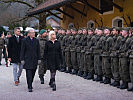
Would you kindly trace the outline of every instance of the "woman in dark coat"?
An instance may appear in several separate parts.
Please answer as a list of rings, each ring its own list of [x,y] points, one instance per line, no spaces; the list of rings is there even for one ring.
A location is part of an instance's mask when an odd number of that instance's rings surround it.
[[[62,59],[61,46],[59,41],[57,41],[56,37],[56,33],[54,31],[50,31],[49,34],[49,41],[46,42],[44,52],[44,56],[45,60],[44,58],[45,61],[44,61],[48,69],[50,70],[51,76],[49,84],[53,89],[53,91],[56,91],[56,87],[55,80],[56,70],[58,70],[60,65],[61,63],[62,65]]]

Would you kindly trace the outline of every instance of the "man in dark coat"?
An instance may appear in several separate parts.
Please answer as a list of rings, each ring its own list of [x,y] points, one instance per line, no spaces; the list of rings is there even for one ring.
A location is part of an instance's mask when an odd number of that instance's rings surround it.
[[[28,37],[24,39],[21,47],[21,57],[20,55],[21,63],[24,65],[23,68],[26,69],[26,74],[28,89],[29,92],[32,92],[32,88],[33,90],[32,85],[33,81],[37,67],[37,65],[41,63],[40,51],[40,47],[39,42],[35,37],[35,33],[34,29],[30,29],[28,33],[29,35]]]
[[[19,78],[21,75],[23,67],[20,61],[20,57],[21,45],[23,37],[21,36],[20,35],[20,28],[18,27],[14,29],[14,34],[16,35],[13,35],[10,39],[9,37],[8,50],[8,60],[12,62],[13,64],[13,73],[14,77],[15,85],[18,86],[19,80]],[[18,67],[19,69],[17,72]]]
[[[0,34],[0,64],[1,66],[2,54],[2,50],[4,47],[4,34]]]

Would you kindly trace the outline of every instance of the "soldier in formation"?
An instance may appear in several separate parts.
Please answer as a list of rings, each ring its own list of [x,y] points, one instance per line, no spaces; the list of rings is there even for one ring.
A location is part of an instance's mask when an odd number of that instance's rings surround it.
[[[122,89],[126,89],[129,91],[133,91],[133,86],[129,88],[128,83],[131,81],[133,84],[133,49],[133,43],[132,28],[120,28],[116,27],[112,28],[106,28],[108,27],[104,28],[96,28],[95,30],[91,28],[87,29],[88,28],[81,28],[77,30],[75,29],[70,29],[64,30],[63,28],[63,32],[61,32],[62,28],[58,33],[58,39],[61,43],[62,49],[62,53],[64,58],[63,61],[63,65],[61,66],[62,72],[71,73],[69,74],[77,75],[89,80],[91,79],[94,81],[99,82],[105,84],[109,84],[112,86]],[[111,79],[115,80],[112,83]],[[122,84],[120,84],[120,81],[122,81]]]

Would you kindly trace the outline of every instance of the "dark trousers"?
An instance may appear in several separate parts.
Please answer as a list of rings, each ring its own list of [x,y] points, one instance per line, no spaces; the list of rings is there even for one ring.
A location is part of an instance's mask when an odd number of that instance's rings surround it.
[[[26,75],[27,81],[28,89],[32,89],[32,85],[34,78],[36,70],[37,69],[26,69]]]

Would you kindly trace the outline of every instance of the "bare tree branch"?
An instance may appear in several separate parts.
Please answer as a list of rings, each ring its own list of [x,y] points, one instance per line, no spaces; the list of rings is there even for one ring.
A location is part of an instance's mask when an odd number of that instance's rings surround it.
[[[18,0],[0,0],[1,2],[6,3],[15,3],[15,2],[27,5],[28,6],[31,8],[33,8],[35,7],[26,2]]]
[[[32,16],[30,17],[26,16],[21,18],[15,19],[11,22],[18,22],[29,19],[29,18],[34,17],[37,19],[38,19],[40,18],[36,16]]]

